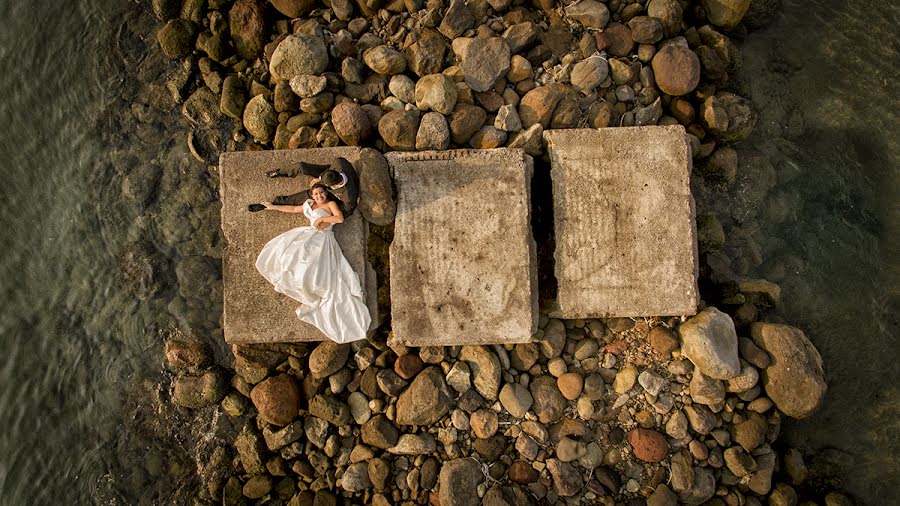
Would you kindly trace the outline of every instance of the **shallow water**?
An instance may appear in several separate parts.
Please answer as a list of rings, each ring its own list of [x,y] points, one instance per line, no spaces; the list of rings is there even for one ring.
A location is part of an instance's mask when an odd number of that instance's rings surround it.
[[[167,408],[155,386],[162,379],[162,335],[173,327],[188,329],[212,343],[220,343],[221,292],[216,285],[220,247],[215,175],[188,154],[184,140],[189,127],[175,104],[167,114],[155,114],[145,103],[161,98],[138,96],[139,80],[153,80],[177,67],[152,56],[154,22],[145,12],[145,3],[87,0],[76,4],[43,1],[3,3],[0,9],[7,26],[0,33],[0,82],[7,95],[0,104],[2,172],[0,226],[7,249],[0,259],[0,285],[5,303],[0,315],[2,426],[0,437],[0,504],[96,503],[101,504],[171,503],[193,494],[191,450],[199,438],[213,446],[229,429],[227,420],[194,418]],[[876,505],[897,494],[898,354],[895,345],[898,278],[898,143],[896,37],[900,8],[893,3],[826,1],[813,3],[791,1],[771,27],[751,33],[742,45],[745,63],[739,77],[741,91],[752,96],[761,109],[761,124],[744,148],[766,152],[777,171],[778,183],[746,226],[757,241],[764,261],[750,272],[779,282],[783,289],[782,319],[803,328],[824,355],[831,388],[824,409],[811,419],[787,424],[787,441],[817,453],[810,465],[846,478],[844,484],[856,497]],[[123,250],[139,238],[151,243],[162,266],[154,295],[142,301],[118,275]]]

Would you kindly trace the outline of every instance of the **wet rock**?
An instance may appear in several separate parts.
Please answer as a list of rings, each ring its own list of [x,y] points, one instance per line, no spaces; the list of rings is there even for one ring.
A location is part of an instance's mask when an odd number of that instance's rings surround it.
[[[430,425],[435,423],[449,411],[451,400],[444,378],[439,368],[435,367],[430,367],[418,375],[409,387],[400,396],[396,404],[396,422],[401,425]]]
[[[363,60],[366,65],[380,75],[391,76],[402,73],[406,68],[406,60],[400,52],[386,45],[380,45],[366,51],[363,56]]]
[[[459,458],[445,462],[441,469],[439,477],[439,498],[441,506],[477,506],[481,504],[477,491],[478,487],[485,479],[479,464],[474,458]]]
[[[431,74],[423,77],[415,84],[415,106],[422,111],[431,110],[444,114],[451,114],[456,106],[458,94],[456,85],[451,78],[444,74]]]
[[[170,21],[161,29],[157,33],[157,39],[164,54],[172,59],[178,59],[187,56],[191,51],[193,47],[193,41],[195,32],[193,24],[186,20],[180,19],[175,19]]]
[[[279,43],[272,55],[269,66],[273,79],[285,79],[289,80],[298,75],[314,75],[321,74],[325,69],[328,63],[328,54],[324,42],[317,36],[300,33],[288,36]]]
[[[235,441],[235,447],[237,451],[244,469],[247,473],[252,475],[261,474],[265,472],[263,461],[264,450],[262,440],[253,427],[248,424],[237,437]]]
[[[758,115],[753,105],[749,100],[729,92],[720,92],[704,101],[701,114],[704,119],[704,124],[713,136],[718,140],[724,143],[737,143],[747,138],[757,123]],[[707,104],[712,104],[712,110],[724,112],[726,120],[721,123],[714,124],[708,121],[708,114],[705,110],[711,107]]]
[[[260,418],[273,425],[284,426],[290,423],[299,415],[300,403],[300,391],[294,379],[285,373],[263,380],[252,389],[250,397],[259,414]]]
[[[209,349],[204,342],[171,339],[166,341],[165,346],[165,358],[169,366],[178,369],[198,369],[208,366],[212,362]]]
[[[499,361],[494,353],[486,347],[474,345],[463,346],[459,359],[466,362],[471,372],[475,389],[483,396],[487,399],[492,401],[496,400],[500,386],[501,374],[501,369]]]
[[[574,466],[556,459],[549,459],[547,462],[547,468],[553,481],[556,492],[563,497],[571,497],[581,492],[584,486],[584,483],[580,474]]]
[[[397,443],[399,435],[395,426],[383,415],[376,415],[363,425],[360,431],[360,435],[363,442],[368,445],[385,450],[395,446]]]
[[[257,95],[248,102],[243,113],[243,124],[246,130],[259,142],[265,143],[272,140],[278,122],[277,113],[274,107],[267,101],[263,95]]]
[[[565,8],[565,13],[568,18],[577,21],[587,28],[600,29],[604,28],[609,21],[610,15],[609,10],[606,5],[595,0],[581,0],[570,5]]]
[[[508,411],[511,416],[518,418],[523,418],[526,412],[531,408],[533,401],[531,393],[523,386],[517,383],[507,383],[500,392],[499,399],[504,408]]]
[[[545,424],[555,422],[561,418],[564,412],[566,402],[558,388],[555,379],[551,376],[539,376],[532,381],[530,385],[530,389],[533,399],[532,409],[537,416],[540,422]]]
[[[232,6],[228,13],[230,33],[237,53],[243,58],[249,60],[255,59],[262,51],[265,41],[265,2],[261,0],[237,0]]]
[[[646,462],[660,462],[666,457],[668,450],[668,443],[663,435],[653,430],[641,428],[632,429],[628,434],[628,441],[634,452],[635,457]]]
[[[784,453],[784,468],[790,477],[793,484],[800,485],[808,478],[809,473],[804,461],[802,454],[798,450],[791,448]]]
[[[215,124],[222,118],[218,107],[219,99],[208,87],[201,87],[190,95],[185,102],[182,108],[182,115],[195,124],[203,126],[210,126]]]
[[[472,136],[483,126],[487,116],[486,112],[479,107],[468,104],[460,103],[455,109],[452,115],[450,123],[451,138],[454,144],[463,145],[468,143]]]
[[[705,11],[708,19],[712,24],[726,30],[730,30],[736,27],[747,12],[751,4],[751,0],[701,0],[700,3]]]
[[[803,418],[810,415],[821,405],[827,388],[820,354],[801,330],[786,325],[758,322],[751,325],[751,335],[754,342],[771,357],[771,363],[763,372],[763,384],[768,396],[782,412],[794,418]]]
[[[168,267],[159,251],[150,243],[146,241],[139,241],[125,246],[120,254],[118,264],[118,275],[124,286],[140,300],[148,300],[163,289],[164,276]],[[136,196],[135,201],[149,201],[152,196],[152,192],[159,179],[159,172],[155,176],[151,174],[142,183],[123,183],[123,192]],[[166,356],[171,365],[178,367],[178,361],[174,362],[170,358],[167,344]],[[137,196],[139,191],[143,196]],[[173,355],[173,359],[178,357]]]
[[[314,378],[323,378],[327,377],[341,369],[346,364],[350,351],[350,346],[336,343],[329,341],[323,341],[310,353],[309,360],[309,369]]]
[[[740,373],[740,365],[737,350],[737,337],[733,322],[729,316],[713,307],[708,307],[700,313],[681,325],[678,330],[682,340],[682,351],[700,371],[713,378],[726,380],[736,376]]]
[[[331,113],[332,123],[338,136],[348,145],[353,146],[362,144],[371,132],[371,127],[367,115],[358,104],[351,102],[342,102],[334,107]]]
[[[159,19],[164,21],[177,17],[180,13],[182,1],[180,0],[151,0],[151,7],[155,16]]]
[[[405,110],[397,110],[386,113],[381,119],[378,124],[378,131],[385,143],[394,150],[403,151],[410,151],[415,149],[415,140],[418,129],[419,120],[414,114]]]
[[[657,85],[662,92],[674,96],[680,96],[688,94],[696,88],[699,83],[701,69],[699,59],[695,53],[688,48],[676,45],[667,45],[657,52],[651,63]]]
[[[475,19],[464,0],[452,0],[444,16],[438,29],[448,39],[452,40],[461,36],[475,24]]]
[[[474,43],[469,44],[463,55],[460,67],[463,72],[465,82],[474,92],[484,92],[492,88],[498,79],[504,76],[510,68],[510,49],[505,39],[501,37],[492,37],[487,39],[479,39]]]
[[[173,401],[180,406],[192,409],[198,409],[219,403],[227,392],[227,378],[222,370],[216,368],[198,374],[182,373],[174,380]]]
[[[444,61],[447,49],[447,44],[444,38],[435,30],[426,28],[420,31],[414,42],[403,51],[408,67],[417,75],[421,77],[426,75],[440,73],[444,66]]]

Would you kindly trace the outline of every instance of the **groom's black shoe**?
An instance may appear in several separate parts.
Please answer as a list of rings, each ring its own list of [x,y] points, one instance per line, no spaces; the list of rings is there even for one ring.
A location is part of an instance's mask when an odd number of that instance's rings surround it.
[[[263,204],[256,203],[248,205],[248,210],[251,212],[257,212],[262,211],[266,208]]]
[[[286,177],[286,175],[282,173],[280,169],[270,171],[266,172],[266,176],[270,178],[285,177]]]

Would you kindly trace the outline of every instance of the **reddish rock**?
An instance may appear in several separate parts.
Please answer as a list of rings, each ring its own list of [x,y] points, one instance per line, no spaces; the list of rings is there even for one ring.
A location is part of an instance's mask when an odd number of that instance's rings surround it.
[[[665,93],[674,96],[686,95],[695,89],[699,83],[701,67],[699,59],[695,53],[688,48],[680,46],[669,45],[662,48],[654,57],[651,64],[658,87]]]
[[[537,481],[540,475],[531,465],[524,461],[515,461],[510,467],[508,471],[509,479],[514,482],[522,484],[529,484]]]
[[[274,425],[283,426],[288,425],[299,415],[300,403],[300,390],[293,378],[286,374],[281,374],[262,381],[252,389],[250,396],[253,403],[259,413],[259,417],[265,421]]]
[[[626,25],[619,23],[611,23],[601,32],[595,32],[596,45],[598,50],[604,50],[611,55],[619,57],[624,57],[629,55],[634,45],[631,33],[631,29]]]
[[[332,123],[338,135],[347,145],[353,146],[360,145],[368,137],[371,132],[371,127],[368,116],[359,104],[349,102],[343,102],[335,106],[331,113]]]
[[[626,340],[621,339],[609,344],[604,346],[604,351],[615,354],[623,352],[624,350],[628,348],[628,344]]]
[[[422,359],[415,353],[401,355],[395,362],[394,369],[397,375],[406,380],[410,380],[412,378],[422,370],[424,366]]]
[[[171,367],[176,368],[201,368],[209,365],[211,361],[208,349],[204,343],[171,340],[166,342],[165,347],[165,354],[166,360]]]
[[[653,430],[641,428],[636,428],[628,433],[628,440],[632,447],[635,455],[637,458],[646,462],[660,462],[665,459],[668,449],[668,444],[665,437],[661,434]]]

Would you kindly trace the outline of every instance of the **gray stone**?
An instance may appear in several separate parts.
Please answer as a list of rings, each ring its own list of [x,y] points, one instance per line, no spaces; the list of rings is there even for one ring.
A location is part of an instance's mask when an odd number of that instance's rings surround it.
[[[341,486],[345,491],[353,493],[362,491],[372,487],[372,484],[369,478],[368,471],[368,464],[365,462],[360,462],[350,465],[341,477]]]
[[[531,393],[523,386],[517,383],[508,383],[500,390],[499,399],[503,407],[508,411],[510,415],[516,418],[523,418],[526,412],[531,408],[533,401]]]
[[[360,437],[365,444],[382,449],[387,449],[396,445],[399,435],[395,426],[383,415],[376,415],[363,425],[360,431]]]
[[[693,467],[693,482],[691,487],[679,495],[679,499],[681,503],[691,505],[697,505],[702,504],[712,498],[715,493],[715,479],[713,473],[708,468],[700,467]]]
[[[708,307],[698,314],[681,325],[678,330],[682,340],[682,352],[703,373],[713,378],[726,380],[737,376],[740,372],[737,337],[734,325],[730,317],[714,307]]]
[[[652,396],[657,396],[667,384],[665,380],[657,374],[648,369],[640,373],[637,380],[644,390]]]
[[[294,150],[226,152],[220,158],[220,192],[222,204],[222,228],[225,245],[223,255],[223,329],[226,343],[321,341],[328,339],[318,329],[297,319],[296,314],[297,302],[274,291],[271,285],[256,270],[255,261],[263,246],[275,236],[298,225],[297,215],[277,212],[248,213],[246,204],[270,200],[277,195],[291,195],[306,189],[310,178],[299,174],[296,178],[267,178],[264,173],[270,170],[296,168],[300,161],[329,165],[336,157],[344,157],[355,166],[367,150],[350,147]],[[374,275],[366,259],[367,223],[361,216],[355,214],[335,228],[335,235],[342,252],[360,279],[373,322],[378,320],[376,294],[372,287]],[[296,202],[300,204],[307,197],[301,192]]]
[[[327,84],[327,78],[323,76],[307,75],[297,75],[289,80],[289,85],[292,91],[301,98],[309,98],[324,92]]]
[[[441,506],[477,506],[481,504],[477,489],[485,478],[480,465],[474,458],[461,458],[444,462],[439,475],[439,498]]]
[[[389,91],[395,96],[406,103],[415,103],[415,95],[416,83],[407,76],[401,74],[392,76],[388,85]]]
[[[452,79],[444,74],[431,74],[423,77],[415,84],[415,104],[418,109],[423,110],[433,110],[442,114],[451,114],[455,107],[457,100],[458,94],[456,86]]]
[[[604,28],[609,21],[610,15],[609,11],[606,5],[596,0],[582,0],[571,4],[565,8],[565,13],[567,17],[580,23],[587,28],[600,29]]]
[[[702,435],[709,434],[715,426],[716,418],[714,414],[706,407],[702,405],[690,405],[683,408],[690,424],[691,429]]]
[[[711,378],[700,371],[696,370],[690,382],[690,391],[691,399],[695,402],[709,406],[714,406],[723,402],[725,398],[725,387],[722,381]]]
[[[541,376],[531,381],[530,388],[533,400],[532,408],[541,423],[547,424],[555,422],[563,416],[566,403],[566,401],[559,390],[555,378],[548,376]]]
[[[474,26],[475,20],[464,0],[453,0],[443,17],[438,30],[446,37],[451,40],[455,39],[461,36],[468,30]]]
[[[556,249],[555,271],[559,286],[557,315],[566,318],[586,318],[616,316],[680,315],[695,313],[698,301],[697,278],[697,249],[695,241],[693,204],[689,184],[691,158],[683,126],[558,130],[544,132],[552,168]],[[650,222],[654,224],[654,234],[643,233]]]
[[[522,130],[522,125],[516,107],[513,105],[504,105],[498,110],[494,125],[499,130],[510,132],[516,132]]]
[[[297,75],[318,75],[324,71],[328,63],[328,55],[326,47],[322,39],[318,36],[299,33],[288,36],[280,42],[272,54],[269,66],[270,71],[274,80],[290,80]]]
[[[493,37],[486,39],[479,38],[469,45],[462,56],[460,67],[463,72],[465,82],[474,92],[485,92],[492,88],[498,79],[504,76],[510,68],[510,49],[505,39],[501,37]]]
[[[390,256],[393,337],[399,342],[411,346],[528,342],[537,327],[537,303],[535,244],[531,235],[530,218],[530,184],[532,169],[532,159],[519,150],[388,153],[387,158],[393,170],[398,194],[397,216]],[[484,202],[484,206],[473,207],[471,203],[476,200]],[[496,255],[499,248],[505,254]]]
[[[609,74],[609,64],[597,54],[577,63],[573,67],[571,72],[570,81],[575,88],[585,94],[589,94],[607,78]]]
[[[541,154],[543,150],[542,146],[543,126],[539,123],[535,123],[526,129],[513,135],[508,144],[508,148],[519,148],[525,150],[526,153],[532,156],[537,156]]]
[[[547,462],[547,468],[553,481],[556,492],[563,497],[571,497],[581,492],[584,486],[584,483],[580,473],[573,465],[561,461],[557,459],[549,459]]]
[[[444,150],[449,146],[450,140],[450,133],[449,126],[446,119],[441,113],[431,111],[423,115],[416,136],[416,149],[420,151],[433,150]]]
[[[762,373],[763,384],[767,395],[783,413],[794,418],[805,418],[814,412],[821,406],[827,389],[821,356],[809,339],[801,330],[787,325],[757,322],[751,325],[751,336],[754,342],[771,357],[771,363]]]

